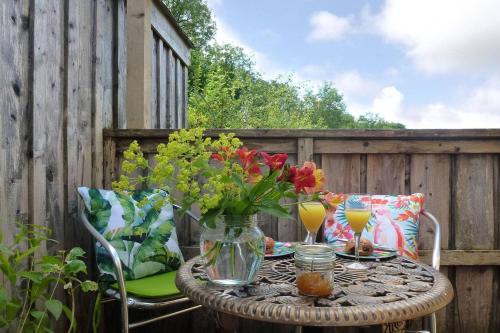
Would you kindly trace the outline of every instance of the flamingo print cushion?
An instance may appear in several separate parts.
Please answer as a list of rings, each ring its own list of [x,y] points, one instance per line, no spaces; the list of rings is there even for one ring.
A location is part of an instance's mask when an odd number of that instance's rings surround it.
[[[372,216],[362,234],[362,235],[373,243],[382,245],[396,249],[399,255],[406,256],[414,259],[418,259],[418,246],[419,216],[423,208],[424,196],[420,193],[409,195],[372,195]],[[344,212],[344,204],[340,204],[335,212],[331,212],[327,215],[327,219],[324,230],[324,238],[327,243],[332,243],[339,239],[352,239],[354,234],[347,221]]]
[[[79,187],[78,191],[85,205],[85,213],[89,221],[96,230],[104,236],[118,252],[126,280],[133,280],[156,274],[177,270],[183,261],[182,255],[178,244],[175,226],[173,219],[173,207],[169,204],[164,204],[164,199],[168,194],[161,190],[137,190],[131,196],[112,191],[83,187]],[[96,242],[96,254],[98,267],[101,273],[101,279],[105,281],[115,281],[116,279],[114,267],[108,253],[101,244]],[[147,204],[139,205],[144,200]]]

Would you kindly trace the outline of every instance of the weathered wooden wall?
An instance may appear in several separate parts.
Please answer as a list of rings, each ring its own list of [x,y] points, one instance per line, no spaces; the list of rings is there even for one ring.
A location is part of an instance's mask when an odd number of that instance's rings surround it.
[[[79,203],[75,190],[79,186],[102,186],[103,172],[103,128],[126,128],[127,38],[127,0],[121,0],[2,0],[0,4],[0,136],[0,227],[4,235],[4,242],[10,242],[15,233],[14,224],[16,220],[47,226],[53,229],[53,237],[60,243],[49,250],[78,245],[91,253],[91,241],[76,221]],[[186,59],[180,62],[178,52],[186,56],[186,48],[177,51],[177,45],[163,43],[163,47],[176,64],[173,69],[163,72],[172,82],[173,94],[168,95],[168,102],[175,106],[178,119],[185,119],[181,112],[186,106],[185,96]],[[167,29],[172,22],[171,14],[160,7],[160,1],[154,1],[157,10],[154,23],[160,25],[171,34],[163,39],[167,41],[177,39],[178,28]],[[85,331],[88,326],[88,318],[92,305],[88,298],[82,298],[79,304],[80,330]],[[148,40],[152,38],[154,25],[150,22]],[[146,49],[149,61],[155,48]],[[144,81],[150,82],[153,73],[149,72]],[[159,126],[167,127],[163,121]],[[0,284],[4,278],[0,273]]]
[[[328,181],[328,189],[337,192],[365,192],[375,194],[392,194],[422,192],[426,197],[426,208],[439,219],[442,229],[442,272],[448,276],[457,291],[453,304],[438,313],[440,332],[498,332],[500,328],[500,183],[499,179],[500,143],[500,130],[434,130],[372,131],[338,130],[327,131],[305,130],[236,130],[236,134],[244,141],[247,146],[270,152],[287,152],[293,161],[315,160],[325,171]],[[119,172],[121,153],[133,139],[140,140],[147,155],[153,154],[157,144],[166,140],[169,132],[160,130],[139,131],[125,130],[106,130],[104,134],[106,143],[105,162],[106,169],[104,183],[108,185]],[[269,218],[262,225],[262,229],[273,238],[284,241],[304,239],[304,230],[299,222]],[[230,319],[226,317],[225,324],[228,331],[251,332],[256,330],[291,331],[290,327]],[[199,229],[192,225],[179,225],[179,237],[187,255],[196,254],[199,234]],[[429,262],[432,231],[423,223],[420,238],[423,260]],[[211,130],[206,133],[212,136],[220,131]]]

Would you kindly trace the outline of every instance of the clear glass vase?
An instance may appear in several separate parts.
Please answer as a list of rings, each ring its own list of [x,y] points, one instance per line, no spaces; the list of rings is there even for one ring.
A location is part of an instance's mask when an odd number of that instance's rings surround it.
[[[218,221],[215,228],[204,227],[200,237],[200,244],[201,254],[204,258],[207,275],[212,282],[220,285],[229,286],[241,286],[246,285],[252,282],[261,266],[264,258],[265,244],[265,237],[263,233],[252,216],[225,216],[219,221]]]

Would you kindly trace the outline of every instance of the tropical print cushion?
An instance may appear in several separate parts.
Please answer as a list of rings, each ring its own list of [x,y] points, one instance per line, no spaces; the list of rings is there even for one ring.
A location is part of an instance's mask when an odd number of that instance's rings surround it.
[[[167,193],[161,190],[137,190],[130,196],[113,191],[83,187],[79,187],[78,191],[84,202],[86,216],[95,229],[104,236],[118,252],[126,280],[133,280],[156,274],[177,270],[183,261],[182,255],[178,244],[175,226],[173,219],[173,207],[169,204],[164,204]],[[116,281],[114,266],[107,252],[98,241],[96,247],[96,254],[98,267],[101,273],[101,278],[106,281]]]
[[[362,234],[362,235],[373,243],[382,245],[396,249],[399,255],[407,256],[411,258],[418,259],[418,243],[419,219],[420,213],[423,208],[424,196],[420,193],[410,195],[372,195],[372,216]],[[344,212],[344,204],[339,204],[336,211],[328,213],[324,231],[324,238],[326,242],[332,243],[339,239],[351,239],[354,234],[349,225]]]

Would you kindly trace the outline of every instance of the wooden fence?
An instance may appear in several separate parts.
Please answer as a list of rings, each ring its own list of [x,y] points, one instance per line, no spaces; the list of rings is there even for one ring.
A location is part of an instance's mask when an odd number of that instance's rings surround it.
[[[10,242],[15,234],[15,220],[51,227],[59,244],[50,246],[49,251],[79,245],[88,251],[92,250],[91,242],[76,220],[79,203],[76,193],[77,186],[102,186],[103,173],[103,128],[126,128],[134,106],[127,107],[127,80],[129,87],[149,81],[159,73],[150,68],[140,78],[127,76],[127,67],[133,67],[127,52],[127,45],[133,45],[134,52],[138,54],[140,46],[149,63],[158,48],[152,46],[153,35],[162,40],[163,50],[168,51],[169,66],[159,75],[167,78],[169,92],[167,102],[175,107],[176,119],[168,124],[174,128],[184,124],[183,110],[186,106],[186,67],[190,44],[160,0],[74,0],[58,1],[6,0],[0,2],[0,115],[0,227],[4,235],[3,242]],[[131,12],[130,7],[139,3],[148,8],[147,16],[150,20],[146,36],[134,36],[132,27],[128,27]],[[89,316],[93,303],[83,297],[78,304],[79,330],[86,331]],[[167,127],[166,121],[150,126]],[[145,17],[140,12],[133,19]],[[5,280],[0,273],[0,284]],[[147,105],[152,103],[149,95]],[[146,38],[147,44],[140,38]]]
[[[235,130],[236,134],[247,146],[270,152],[287,152],[293,161],[299,163],[313,159],[326,172],[328,189],[337,192],[365,192],[375,194],[395,194],[421,192],[426,195],[426,208],[439,219],[442,229],[442,272],[448,276],[457,291],[454,302],[438,314],[439,332],[500,332],[500,174],[500,130],[412,130],[390,131],[328,130]],[[166,141],[169,131],[159,130],[105,130],[104,183],[107,187],[120,171],[121,154],[132,140],[139,140],[147,155],[153,154],[158,143]],[[268,217],[262,227],[265,233],[279,240],[298,240],[304,238],[304,230],[300,223]],[[197,249],[199,230],[196,225],[178,225],[179,238],[187,255],[195,253]],[[429,261],[432,231],[423,224],[420,236],[420,246],[424,261]],[[271,326],[240,320],[225,323],[229,328],[249,333],[256,328],[271,329]],[[291,327],[273,327],[273,331],[290,331]],[[221,131],[209,130],[206,135],[214,136]]]

